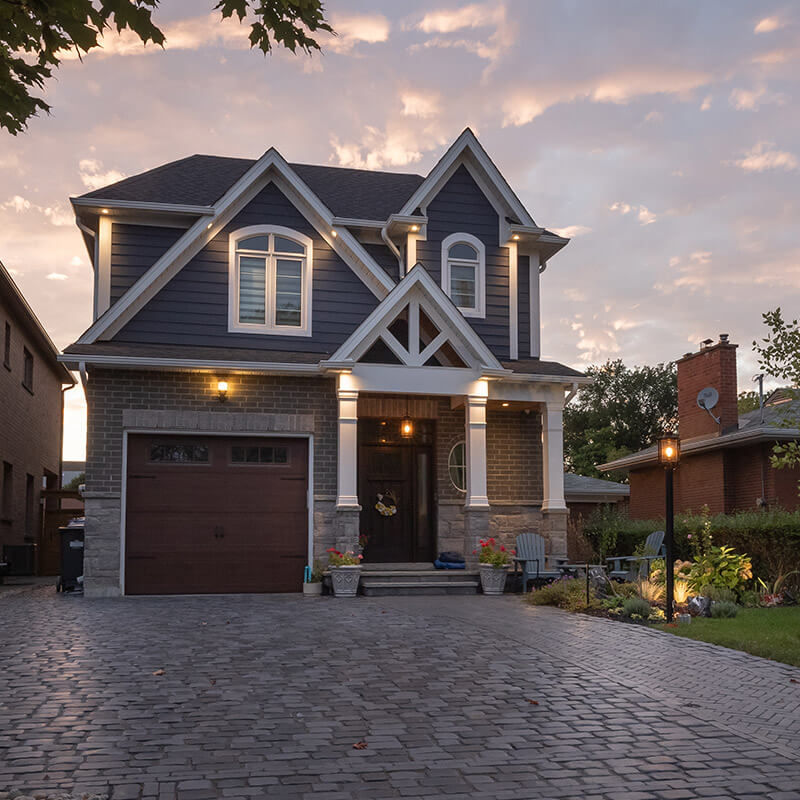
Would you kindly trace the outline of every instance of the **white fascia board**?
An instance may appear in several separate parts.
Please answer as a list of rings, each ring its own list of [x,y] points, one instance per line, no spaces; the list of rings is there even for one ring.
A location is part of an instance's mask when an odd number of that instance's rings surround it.
[[[417,264],[392,290],[330,358],[329,362],[345,362],[351,359],[351,355],[365,339],[393,313],[400,310],[399,306],[418,284],[423,288],[448,324],[451,331],[463,340],[465,344],[477,354],[482,363],[481,366],[496,369],[502,369],[502,365],[453,304],[421,264]]]
[[[333,226],[338,227],[373,228],[380,230],[385,225],[385,221],[342,217],[333,217],[332,222]]]
[[[318,364],[296,364],[276,362],[228,361],[220,361],[205,359],[173,358],[155,358],[128,356],[104,355],[60,354],[57,359],[66,365],[77,364],[131,368],[135,369],[229,371],[295,375],[317,375],[321,372]]]
[[[509,378],[515,382],[547,383],[563,385],[571,385],[573,384],[586,385],[593,383],[593,379],[589,376],[576,376],[535,374],[513,372]]]
[[[431,196],[436,193],[440,181],[448,171],[464,153],[468,151],[512,212],[527,226],[536,227],[533,219],[490,158],[471,130],[467,127],[454,142],[400,211],[399,215],[412,215],[417,208],[426,206]]]
[[[343,228],[335,238],[331,233],[333,215],[296,174],[275,148],[270,148],[214,205],[211,220],[206,215],[197,220],[175,244],[102,316],[80,337],[79,344],[92,343],[102,336],[108,339],[117,332],[217,234],[260,190],[267,171],[273,169],[286,181],[325,224],[320,232],[333,249],[353,268],[353,260],[360,269],[356,270],[362,279],[368,275],[371,279],[367,284],[380,300],[395,285],[382,268],[374,261],[350,232]]]
[[[92,210],[102,213],[101,209],[118,210],[149,211],[163,213],[172,213],[208,216],[214,214],[214,207],[210,206],[134,201],[94,198],[88,198],[72,197],[70,202],[74,208]]]

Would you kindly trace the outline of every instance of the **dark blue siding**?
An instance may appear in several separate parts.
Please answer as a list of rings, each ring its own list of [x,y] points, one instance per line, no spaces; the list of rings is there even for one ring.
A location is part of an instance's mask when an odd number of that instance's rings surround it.
[[[113,338],[118,341],[204,346],[258,348],[320,353],[332,353],[377,305],[377,299],[274,184],[269,184]],[[229,233],[239,228],[257,224],[283,225],[309,236],[313,242],[312,337],[306,337],[228,332],[228,271]]]
[[[530,279],[529,266],[530,260],[528,256],[520,255],[518,259],[518,277],[519,299],[518,303],[519,313],[518,317],[519,343],[519,358],[526,358],[530,356]]]
[[[112,305],[169,249],[186,230],[179,228],[133,225],[113,222],[112,226],[111,249],[111,272],[110,293]]]
[[[362,243],[362,246],[368,253],[386,272],[393,281],[397,282],[399,275],[399,265],[397,257],[393,254],[385,244]]]
[[[428,206],[427,241],[417,243],[418,260],[422,261],[436,280],[441,284],[441,241],[450,234],[464,232],[474,235],[484,243],[486,250],[486,319],[467,318],[469,322],[498,358],[509,358],[509,287],[508,248],[498,246],[499,224],[498,214],[463,164],[455,172]]]

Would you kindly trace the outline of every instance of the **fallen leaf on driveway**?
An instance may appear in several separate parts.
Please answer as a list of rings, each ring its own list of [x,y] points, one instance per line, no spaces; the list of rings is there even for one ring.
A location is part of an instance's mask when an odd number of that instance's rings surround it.
[[[527,699],[527,702],[532,705],[539,705],[539,702],[535,700],[529,699]]]
[[[790,682],[793,683],[797,683],[800,681],[796,680],[798,679],[790,678]]]
[[[161,676],[165,675],[165,670],[163,669],[158,669],[151,674],[154,676]]]
[[[359,741],[353,745],[353,749],[362,750],[367,748],[367,742],[365,741]]]

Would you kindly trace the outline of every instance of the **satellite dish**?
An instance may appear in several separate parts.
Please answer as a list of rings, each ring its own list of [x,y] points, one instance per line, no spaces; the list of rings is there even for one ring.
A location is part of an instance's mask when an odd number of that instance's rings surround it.
[[[697,405],[701,408],[708,411],[715,407],[719,399],[718,391],[712,387],[706,387],[699,392],[697,398]]]

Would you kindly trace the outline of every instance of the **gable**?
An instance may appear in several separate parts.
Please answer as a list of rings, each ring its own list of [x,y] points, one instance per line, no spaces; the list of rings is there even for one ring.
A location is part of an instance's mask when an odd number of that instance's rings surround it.
[[[119,331],[113,336],[112,341],[223,347],[238,347],[323,353],[332,353],[379,304],[374,295],[332,248],[320,233],[275,183],[270,182]],[[229,259],[229,235],[240,228],[265,224],[287,227],[313,240],[312,281],[312,336],[306,337],[255,334],[228,331]]]

